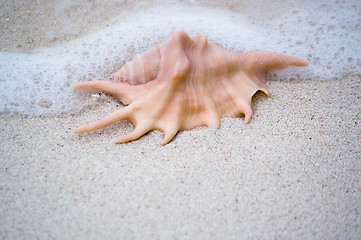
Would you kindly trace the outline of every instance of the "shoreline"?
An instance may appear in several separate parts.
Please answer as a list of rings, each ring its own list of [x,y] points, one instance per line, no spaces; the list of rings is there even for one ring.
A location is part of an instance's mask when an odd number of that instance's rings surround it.
[[[100,119],[115,110],[117,103],[113,101],[104,101],[96,107],[75,114],[47,117],[33,117],[0,115],[1,158],[0,173],[0,214],[2,221],[0,228],[0,239],[10,239],[30,237],[65,239],[84,238],[105,238],[114,239],[120,236],[128,238],[179,238],[185,235],[219,239],[226,236],[230,239],[245,238],[293,238],[297,239],[314,238],[359,238],[361,219],[359,211],[361,204],[360,176],[361,172],[360,151],[360,76],[342,79],[324,80],[268,81],[271,98],[259,93],[254,97],[252,106],[254,113],[250,124],[244,125],[242,118],[222,118],[220,130],[202,127],[178,133],[170,143],[164,146],[159,145],[164,133],[153,131],[133,142],[117,145],[113,143],[114,139],[132,130],[130,122],[120,122],[102,130],[78,136],[72,133],[71,129],[88,122]]]

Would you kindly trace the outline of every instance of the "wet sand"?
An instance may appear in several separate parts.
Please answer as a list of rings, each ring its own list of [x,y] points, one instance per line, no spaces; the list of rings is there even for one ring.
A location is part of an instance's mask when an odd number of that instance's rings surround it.
[[[120,107],[116,102],[105,99],[99,106],[74,115],[69,114],[55,117],[0,116],[0,159],[0,239],[231,239],[359,239],[361,235],[361,207],[360,103],[361,77],[345,77],[341,79],[323,80],[280,80],[268,82],[272,98],[258,93],[253,102],[254,115],[250,124],[244,125],[241,118],[223,118],[219,130],[202,127],[179,133],[172,142],[165,146],[159,145],[163,135],[160,131],[153,131],[136,141],[120,145],[113,144],[114,139],[132,130],[130,122],[121,122],[102,130],[78,136],[72,133],[71,129],[82,124],[99,119]]]
[[[49,46],[74,39],[98,30],[103,28],[112,23],[115,16],[123,15],[127,16],[136,5],[138,9],[153,3],[148,0],[142,1],[124,1],[110,0],[106,1],[98,0],[79,0],[75,1],[53,0],[49,1],[37,0],[27,1],[15,0],[13,1],[0,1],[0,34],[2,38],[0,42],[0,47],[1,51],[29,51],[39,47]]]

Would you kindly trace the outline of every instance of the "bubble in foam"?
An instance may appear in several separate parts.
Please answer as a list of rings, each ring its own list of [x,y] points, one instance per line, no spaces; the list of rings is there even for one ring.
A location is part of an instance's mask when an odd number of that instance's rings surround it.
[[[360,20],[347,18],[360,8],[351,7],[349,3],[343,3],[341,10],[332,6],[337,3],[324,3],[317,1],[308,2],[303,5],[296,1],[292,2],[289,11],[282,11],[268,7],[263,12],[251,5],[234,1],[232,6],[236,9],[237,4],[242,5],[248,13],[243,15],[236,11],[209,8],[199,5],[195,2],[182,3],[177,0],[168,5],[163,2],[152,8],[143,9],[141,13],[134,12],[133,16],[120,16],[120,21],[100,31],[64,44],[36,50],[29,54],[25,53],[0,53],[0,82],[4,87],[0,108],[1,112],[17,112],[25,114],[58,114],[62,112],[75,112],[85,107],[88,103],[89,94],[82,92],[74,92],[71,87],[71,83],[109,77],[136,54],[143,52],[150,46],[163,41],[172,30],[183,29],[191,35],[205,33],[211,42],[215,42],[235,51],[256,50],[265,50],[286,53],[311,60],[309,68],[290,68],[276,74],[280,77],[299,76],[305,78],[322,76],[327,79],[341,73],[351,73],[360,72],[360,59],[355,50],[361,41],[356,30]],[[261,6],[264,1],[257,1],[256,5]],[[281,0],[277,7],[282,6]]]

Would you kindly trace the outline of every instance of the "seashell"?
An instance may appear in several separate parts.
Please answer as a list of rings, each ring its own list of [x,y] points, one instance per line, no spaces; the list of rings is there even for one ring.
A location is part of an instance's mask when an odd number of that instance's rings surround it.
[[[74,88],[87,90],[98,89],[116,96],[127,106],[113,113],[99,121],[74,129],[75,134],[92,131],[103,128],[121,120],[130,120],[134,126],[134,131],[118,139],[115,143],[123,143],[135,140],[151,130],[158,129],[164,131],[164,137],[161,143],[163,145],[171,141],[178,131],[191,129],[199,126],[220,127],[220,118],[225,116],[230,117],[238,117],[243,115],[245,124],[251,121],[252,113],[251,104],[252,96],[258,91],[262,91],[268,95],[266,84],[265,73],[270,70],[283,69],[290,65],[301,66],[307,66],[309,61],[283,54],[262,51],[244,52],[238,53],[230,51],[216,44],[209,42],[204,33],[192,38],[182,31],[174,31],[169,36],[166,41],[155,46],[142,55],[138,55],[134,60],[127,64],[116,73],[116,77],[126,82],[102,81],[96,81],[82,82],[74,84]]]

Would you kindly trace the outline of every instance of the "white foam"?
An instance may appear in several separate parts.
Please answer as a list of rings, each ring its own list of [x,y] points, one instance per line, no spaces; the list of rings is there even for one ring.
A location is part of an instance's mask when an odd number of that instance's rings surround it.
[[[72,91],[71,84],[75,82],[109,77],[126,61],[130,60],[136,53],[140,53],[150,46],[164,40],[171,31],[177,29],[183,29],[191,35],[202,33],[208,35],[209,40],[220,44],[235,51],[254,50],[266,50],[286,53],[311,60],[308,68],[295,68],[277,73],[279,77],[297,76],[303,78],[315,77],[330,78],[344,73],[349,74],[360,73],[360,57],[356,51],[361,39],[355,30],[359,29],[360,18],[359,7],[344,3],[341,11],[330,7],[325,13],[314,15],[323,9],[322,3],[309,3],[301,7],[296,4],[289,8],[293,15],[281,14],[267,21],[261,19],[262,13],[253,10],[255,14],[249,16],[228,10],[214,9],[174,1],[167,5],[162,2],[151,8],[141,10],[128,17],[121,16],[117,23],[98,32],[60,45],[35,50],[31,53],[0,53],[0,81],[2,88],[1,92],[0,111],[4,112],[41,115],[46,114],[58,114],[64,112],[77,112],[90,102],[88,95]],[[324,19],[331,10],[330,20]],[[338,13],[346,14],[351,17],[338,16]],[[252,6],[248,6],[248,10],[252,12]]]

